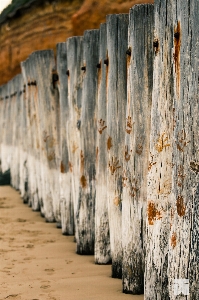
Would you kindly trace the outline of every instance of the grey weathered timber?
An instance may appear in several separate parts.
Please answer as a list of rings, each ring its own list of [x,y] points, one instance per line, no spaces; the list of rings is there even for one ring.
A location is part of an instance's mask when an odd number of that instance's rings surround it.
[[[20,74],[19,74],[12,79],[11,84],[10,96],[11,100],[12,114],[11,119],[16,121],[12,123],[12,134],[11,132],[12,138],[12,152],[10,168],[11,172],[11,183],[14,188],[18,190],[19,189],[20,181],[20,176],[19,178],[20,170],[20,165],[19,161],[20,153],[19,151],[20,147],[20,130],[19,132],[20,124],[20,96],[18,92],[19,89],[23,81],[22,75]]]
[[[69,156],[67,136],[67,124],[69,120],[68,90],[67,66],[67,47],[66,43],[61,43],[57,45],[57,69],[59,77],[59,82],[58,87],[59,91],[60,111],[60,161],[61,159],[60,166],[60,199],[61,221],[62,234],[70,235],[74,234],[74,221],[73,204],[71,194],[71,179],[69,161]]]
[[[40,167],[39,152],[40,152],[38,132],[39,128],[38,111],[38,104],[37,87],[32,85],[32,83],[34,80],[34,60],[32,63],[32,57],[31,57],[21,64],[24,80],[24,86],[22,92],[25,96],[24,101],[26,112],[25,110],[26,115],[23,114],[23,119],[25,116],[27,126],[26,141],[27,147],[26,152],[22,151],[22,159],[21,164],[24,175],[22,173],[22,180],[25,180],[25,191],[26,189],[25,197],[28,197],[28,202],[29,206],[31,206],[33,210],[38,211],[40,208],[40,204],[39,195],[38,191],[41,189],[40,185],[40,181],[38,177],[40,172]],[[22,139],[23,142],[23,136]]]
[[[44,208],[44,214],[47,221],[51,222],[55,220],[60,223],[60,217],[59,178],[59,167],[60,163],[59,158],[59,124],[58,119],[59,107],[57,82],[53,76],[56,71],[55,66],[54,54],[52,50],[48,50],[44,51],[38,51],[32,54],[32,64],[34,64],[34,74],[37,81],[38,95],[38,112],[39,120],[41,156],[40,156],[42,184],[42,201]]]
[[[154,10],[153,5],[136,5],[130,10],[129,21],[127,62],[128,70],[127,105],[126,112],[125,147],[123,173],[123,189],[122,212],[122,235],[123,257],[122,273],[123,279],[123,293],[144,294],[144,277],[146,230],[146,213],[147,191],[147,178],[149,159],[149,144],[151,116],[152,89],[153,87],[153,42]]]
[[[31,179],[34,178],[28,175],[30,175],[29,171],[29,162],[31,166],[31,159],[29,160],[29,155],[32,150],[32,147],[29,151],[30,139],[31,137],[29,127],[30,129],[29,111],[30,99],[29,101],[30,96],[30,92],[27,88],[28,86],[29,78],[32,78],[33,68],[30,67],[31,63],[31,58],[28,58],[27,60],[21,63],[21,67],[24,84],[22,86],[20,90],[20,92],[22,100],[23,108],[23,112],[21,112],[22,118],[22,138],[21,142],[20,161],[20,187],[21,195],[23,199],[24,203],[28,203],[30,206],[32,202],[31,189]],[[34,173],[35,162],[33,165],[33,170],[30,171]],[[38,168],[36,172],[39,172]]]
[[[72,37],[67,40],[67,68],[66,72],[68,84],[68,111],[67,128],[66,132],[67,136],[68,154],[69,158],[68,163],[70,174],[70,186],[68,187],[70,191],[70,207],[73,208],[73,212],[70,208],[70,212],[74,216],[70,215],[70,222],[74,222],[75,237],[76,235],[77,221],[77,217],[76,215],[78,208],[79,187],[80,183],[80,164],[79,166],[80,158],[80,120],[82,97],[82,91],[83,73],[81,69],[83,61],[83,48],[82,37]]]
[[[82,99],[82,103],[80,133],[80,143],[81,147],[80,158],[80,178],[79,195],[78,200],[76,237],[77,239],[77,254],[94,254],[95,224],[95,208],[96,186],[95,188],[96,180],[96,136],[97,132],[96,128],[97,124],[96,117],[96,107],[97,85],[97,70],[96,66],[98,62],[99,32],[99,30],[88,30],[90,31],[85,31],[83,39],[83,58],[84,70],[81,71],[84,73]]]
[[[123,157],[125,149],[124,145],[125,135],[126,104],[127,100],[127,69],[126,54],[128,43],[128,14],[121,14],[119,15],[111,15],[107,16],[107,63],[107,75],[108,79],[107,88],[107,133],[108,137],[107,142],[107,148],[104,150],[108,152],[108,166],[107,184],[108,188],[107,192],[109,217],[110,233],[111,254],[112,260],[112,277],[122,278],[122,199],[123,187],[122,183],[123,165]]]
[[[199,165],[198,143],[199,135],[198,129],[199,101],[199,84],[198,86],[199,73],[199,2],[195,0],[191,1],[176,1],[173,1],[173,21],[172,25],[173,35],[173,56],[174,90],[174,128],[173,151],[172,196],[172,204],[170,210],[170,231],[168,243],[169,247],[168,261],[169,295],[171,300],[176,299],[173,289],[175,279],[187,279],[189,283],[189,296],[178,296],[178,299],[196,300],[199,296],[199,257],[198,253],[199,249],[199,187],[198,179]]]
[[[100,25],[99,53],[99,58],[97,67],[98,71],[98,83],[97,106],[97,130],[96,153],[96,193],[95,216],[95,262],[99,264],[104,264],[109,263],[111,259],[110,250],[110,238],[109,227],[108,210],[107,191],[108,187],[107,182],[107,173],[108,169],[107,167],[108,163],[107,156],[107,141],[108,137],[107,132],[107,107],[106,86],[107,73],[106,66],[103,61],[107,58],[107,44],[106,23]]]
[[[174,32],[172,24],[173,8],[173,1],[160,1],[155,1],[154,12],[155,27],[154,34],[154,53],[153,76],[153,88],[152,99],[151,122],[150,145],[150,153],[148,169],[147,192],[147,235],[145,277],[145,299],[149,300],[156,299],[164,300],[169,299],[168,278],[167,270],[169,266],[169,248],[170,224],[172,216],[172,197],[171,193],[172,189],[172,176],[173,168],[172,153],[173,149],[172,145],[174,121],[173,100],[174,87],[173,72],[173,36]]]

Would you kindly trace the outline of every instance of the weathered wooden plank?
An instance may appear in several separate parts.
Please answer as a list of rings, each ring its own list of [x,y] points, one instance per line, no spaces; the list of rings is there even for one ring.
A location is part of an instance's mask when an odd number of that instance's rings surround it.
[[[29,206],[31,206],[33,210],[38,211],[40,208],[40,204],[39,195],[38,191],[41,189],[40,185],[40,181],[37,175],[40,173],[39,154],[39,137],[38,139],[39,131],[39,126],[37,102],[37,87],[31,83],[35,82],[34,69],[34,62],[32,62],[32,56],[29,59],[21,64],[23,74],[24,78],[24,88],[23,93],[25,97],[24,106],[26,117],[27,130],[26,139],[27,146],[26,149],[26,155],[22,149],[22,155],[25,154],[21,159],[22,171],[24,168],[24,175],[21,176],[25,178],[25,190],[28,190],[28,202]]]
[[[170,224],[172,201],[171,188],[172,190],[172,150],[173,128],[174,124],[173,115],[173,95],[174,85],[172,64],[173,66],[173,30],[172,26],[173,6],[173,1],[162,1],[156,0],[154,10],[155,29],[154,34],[154,63],[152,103],[151,120],[150,149],[149,166],[147,189],[147,235],[146,256],[145,279],[145,299],[169,299],[168,276],[167,270],[169,266],[169,246]]]
[[[199,14],[199,1],[184,1],[173,1],[173,22],[172,26],[173,40],[173,62],[174,84],[174,128],[173,151],[172,199],[170,223],[169,248],[169,265],[168,269],[169,287],[169,295],[170,299],[176,299],[173,290],[175,279],[187,279],[189,283],[189,296],[182,296],[178,299],[198,299],[199,291],[198,280],[199,274],[198,270],[199,264],[198,258],[199,242],[198,232],[199,228],[198,220],[199,214],[198,206],[199,194],[198,176],[199,167],[198,140],[199,136],[198,131],[198,115],[199,87],[198,83],[199,73]]]
[[[107,182],[107,168],[108,162],[107,147],[106,143],[108,138],[107,133],[107,108],[106,85],[107,73],[106,66],[103,61],[107,58],[107,40],[106,23],[100,25],[99,52],[99,59],[97,67],[98,69],[98,84],[97,107],[97,130],[96,153],[96,193],[95,216],[95,262],[99,264],[104,264],[109,263],[111,259],[110,248],[110,238],[109,227],[108,210],[107,191],[108,187]]]
[[[124,160],[122,214],[122,231],[123,263],[122,267],[123,277],[123,293],[144,294],[144,282],[146,225],[147,179],[148,168],[150,127],[151,119],[151,110],[153,79],[153,44],[154,10],[153,5],[136,5],[130,10],[129,23],[127,60],[128,72],[127,102],[126,117],[125,150]]]
[[[110,238],[112,262],[112,277],[122,278],[122,192],[123,188],[122,183],[122,176],[124,148],[125,123],[126,113],[127,89],[127,79],[126,56],[126,52],[128,44],[128,14],[122,14],[120,15],[111,15],[107,16],[107,44],[108,54],[107,59],[108,67],[107,74],[108,78],[107,95],[107,131],[108,137],[107,141],[108,161],[109,172],[107,178],[107,184],[108,188],[107,192],[110,230]]]
[[[79,195],[80,173],[80,169],[79,165],[80,159],[80,120],[82,97],[82,91],[83,73],[81,69],[83,61],[83,37],[72,37],[67,40],[67,69],[66,74],[68,77],[68,108],[67,131],[66,129],[67,137],[68,151],[69,159],[68,163],[70,174],[70,193],[71,199],[70,206],[73,207],[73,218],[70,214],[70,220],[74,222],[75,237],[76,235],[77,221],[78,199]],[[72,212],[69,208],[69,210],[72,215]]]
[[[97,132],[96,111],[97,81],[97,70],[96,66],[98,62],[99,30],[88,30],[90,31],[85,31],[83,39],[83,50],[84,72],[82,99],[81,121],[80,134],[80,143],[81,147],[80,160],[80,181],[77,216],[77,254],[94,254],[95,224],[95,205],[96,189],[95,185],[96,177],[96,136]]]
[[[60,171],[60,201],[61,217],[61,221],[62,233],[65,234],[70,235],[74,234],[74,219],[73,204],[71,194],[71,177],[69,163],[68,143],[67,138],[67,124],[69,120],[68,90],[67,69],[67,43],[61,43],[57,45],[57,68],[59,76],[59,82],[58,86],[59,90],[60,112],[60,152],[61,156]]]
[[[19,131],[20,125],[20,111],[21,113],[20,106],[20,98],[19,91],[20,87],[23,82],[22,76],[23,75],[19,74],[12,79],[11,84],[10,96],[11,100],[12,114],[12,120],[14,120],[14,122],[12,122],[12,134],[11,132],[12,138],[12,152],[10,169],[11,171],[11,183],[14,188],[18,190],[19,189],[20,181],[20,176],[19,178],[20,170],[20,155],[19,151],[20,137]]]
[[[34,70],[34,75],[37,80],[38,100],[39,131],[40,137],[41,156],[40,156],[42,185],[42,200],[44,213],[46,220],[50,222],[55,220],[60,223],[59,175],[59,168],[60,164],[59,157],[59,124],[58,122],[59,110],[58,91],[56,86],[57,80],[56,74],[55,65],[54,54],[52,50],[48,50],[44,51],[38,51],[32,54],[32,58],[31,65]]]

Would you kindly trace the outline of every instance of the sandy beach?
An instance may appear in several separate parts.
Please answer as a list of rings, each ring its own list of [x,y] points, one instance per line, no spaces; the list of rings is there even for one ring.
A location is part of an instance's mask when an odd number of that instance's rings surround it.
[[[139,300],[144,299],[143,295],[136,296],[123,294],[121,280],[111,278],[111,265],[94,265],[94,256],[82,256],[75,254],[76,246],[73,236],[63,236],[60,229],[57,229],[55,223],[48,223],[41,217],[39,212],[33,212],[30,207],[24,204],[18,192],[8,186],[0,186],[0,286],[0,300],[6,299],[21,300],[94,300],[112,300],[110,299]]]

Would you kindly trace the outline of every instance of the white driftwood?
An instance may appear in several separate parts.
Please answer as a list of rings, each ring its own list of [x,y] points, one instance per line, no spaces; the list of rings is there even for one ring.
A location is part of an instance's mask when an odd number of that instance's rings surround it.
[[[146,212],[147,190],[147,178],[148,168],[150,127],[153,80],[153,23],[154,14],[153,5],[136,5],[130,10],[129,21],[129,38],[127,56],[128,73],[127,104],[126,114],[125,145],[123,176],[122,224],[122,235],[123,257],[122,275],[123,277],[123,292],[127,293],[138,294],[144,293],[145,244],[146,240],[145,234],[146,230]]]
[[[76,236],[77,222],[78,199],[79,195],[80,173],[80,165],[79,167],[80,159],[80,119],[82,99],[82,89],[83,73],[81,69],[83,56],[83,48],[82,37],[72,37],[67,40],[67,69],[65,72],[68,78],[68,117],[66,127],[67,140],[68,150],[68,162],[70,185],[69,189],[70,191],[71,207],[73,207],[73,212],[71,211],[71,219],[74,223],[75,236]]]
[[[108,210],[107,191],[108,187],[107,182],[107,170],[108,160],[107,147],[106,143],[108,138],[107,133],[107,108],[106,85],[107,73],[106,66],[103,61],[107,58],[107,43],[106,24],[101,24],[100,29],[99,52],[99,58],[97,67],[98,69],[98,84],[97,107],[97,131],[96,154],[96,193],[95,216],[95,262],[99,264],[104,264],[109,263],[111,259],[110,248],[110,240],[109,225]]]
[[[123,163],[125,131],[126,108],[127,94],[127,78],[126,57],[126,53],[128,42],[128,14],[123,14],[119,15],[109,15],[107,18],[107,60],[108,67],[107,74],[108,78],[107,87],[107,131],[108,137],[107,141],[108,161],[107,167],[109,168],[107,179],[107,184],[108,188],[107,191],[109,216],[110,234],[111,253],[112,261],[112,277],[122,278],[122,197],[123,187],[122,183]]]
[[[81,147],[80,160],[80,181],[78,202],[76,235],[77,241],[77,253],[82,254],[94,254],[95,224],[95,205],[96,189],[95,185],[96,177],[96,169],[95,165],[96,161],[96,124],[97,126],[96,117],[96,107],[97,85],[97,70],[96,66],[98,62],[99,30],[88,30],[90,31],[85,31],[83,39],[83,61],[85,69],[81,71],[84,72],[82,100],[80,135],[80,143]]]
[[[147,184],[147,234],[145,280],[145,295],[146,299],[169,299],[168,280],[168,273],[167,275],[168,264],[170,225],[172,202],[171,192],[172,188],[172,150],[173,128],[174,124],[173,115],[173,88],[174,88],[172,67],[173,61],[173,54],[172,50],[173,44],[172,19],[173,10],[172,1],[155,1],[154,16],[155,23],[154,40],[153,88],[152,99],[151,122],[149,168]]]

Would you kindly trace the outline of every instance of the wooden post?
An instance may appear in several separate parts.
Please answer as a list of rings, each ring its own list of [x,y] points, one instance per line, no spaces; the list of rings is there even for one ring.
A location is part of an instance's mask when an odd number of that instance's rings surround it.
[[[41,168],[41,176],[43,180],[42,185],[42,190],[43,192],[42,199],[44,214],[47,221],[51,222],[55,220],[59,223],[60,219],[59,182],[59,168],[60,164],[59,157],[59,125],[58,121],[59,111],[59,106],[57,84],[58,78],[56,74],[54,55],[52,50],[48,50],[44,51],[36,51],[31,57],[31,65],[34,70],[34,74],[37,81],[38,97],[38,106],[39,126],[41,154],[40,158]]]
[[[97,179],[96,184],[96,194],[95,217],[95,262],[99,264],[104,264],[109,263],[111,259],[110,248],[110,240],[109,225],[108,210],[107,191],[108,187],[107,182],[108,160],[107,149],[107,138],[108,140],[107,131],[107,108],[106,85],[107,73],[106,66],[103,61],[107,58],[107,43],[106,24],[101,24],[100,28],[99,51],[99,58],[97,66],[98,72],[98,81],[97,110],[97,131],[96,154],[96,175]]]
[[[172,39],[173,43],[173,63],[174,85],[174,129],[173,148],[172,201],[170,209],[170,227],[168,244],[169,248],[168,265],[169,293],[170,300],[176,299],[174,292],[174,281],[177,279],[187,279],[189,284],[188,290],[189,294],[178,299],[198,299],[199,291],[199,263],[198,259],[199,241],[199,237],[198,233],[199,227],[199,187],[198,180],[199,164],[198,141],[199,136],[198,127],[198,119],[199,109],[198,105],[199,97],[199,87],[198,83],[199,73],[199,13],[199,2],[195,0],[191,1],[182,0],[178,1],[173,1]],[[184,287],[188,286],[184,282]]]
[[[144,267],[145,263],[146,221],[147,183],[147,177],[149,161],[149,144],[151,116],[152,89],[153,87],[153,42],[154,10],[153,5],[148,5],[136,5],[130,10],[129,21],[129,38],[127,54],[128,78],[126,119],[125,138],[125,146],[123,174],[123,189],[122,212],[122,235],[123,257],[123,264],[122,268],[123,274],[123,293],[144,294]]]
[[[83,39],[83,61],[82,72],[84,72],[81,115],[80,136],[81,153],[80,154],[80,181],[78,205],[77,216],[77,254],[94,254],[95,224],[95,205],[96,189],[95,185],[96,177],[96,133],[97,129],[96,114],[97,79],[97,70],[96,66],[98,62],[99,30],[88,30],[90,31],[85,31]]]
[[[147,234],[145,280],[145,299],[159,299],[164,300],[169,299],[168,276],[169,261],[168,257],[169,253],[169,247],[170,225],[172,217],[172,180],[173,164],[172,155],[173,149],[172,145],[174,122],[173,99],[174,86],[173,73],[173,30],[172,26],[173,6],[173,1],[164,1],[156,0],[154,8],[155,13],[154,16],[155,23],[154,40],[153,88],[152,99],[151,124],[150,145],[150,153],[148,170],[147,191]]]
[[[74,223],[75,231],[75,235],[76,237],[77,221],[78,199],[79,196],[80,172],[79,164],[80,160],[80,119],[82,99],[82,91],[83,73],[81,69],[83,61],[83,48],[82,37],[72,37],[67,40],[67,67],[66,71],[68,86],[68,115],[66,132],[67,136],[68,154],[69,159],[68,163],[70,175],[70,185],[71,207],[73,207],[73,217],[71,216],[71,220],[73,219]]]
[[[126,112],[127,90],[127,77],[126,56],[126,52],[128,44],[128,14],[122,14],[118,15],[111,15],[107,16],[107,47],[108,51],[106,63],[107,67],[108,86],[107,87],[107,131],[108,137],[107,141],[108,161],[108,167],[109,169],[107,179],[107,184],[108,188],[107,192],[108,202],[109,217],[111,250],[112,262],[112,277],[122,278],[122,197],[123,187],[122,183],[123,163],[123,157],[125,149],[124,145],[125,127]]]
[[[63,234],[70,235],[74,234],[74,223],[73,204],[71,194],[71,179],[69,161],[69,156],[67,134],[67,124],[69,121],[69,117],[68,92],[68,88],[67,67],[67,47],[66,43],[61,43],[57,45],[57,68],[59,76],[59,82],[58,89],[59,87],[60,109],[60,124],[61,122],[60,130],[60,152],[61,156],[60,169],[60,198],[61,220],[61,226]]]

